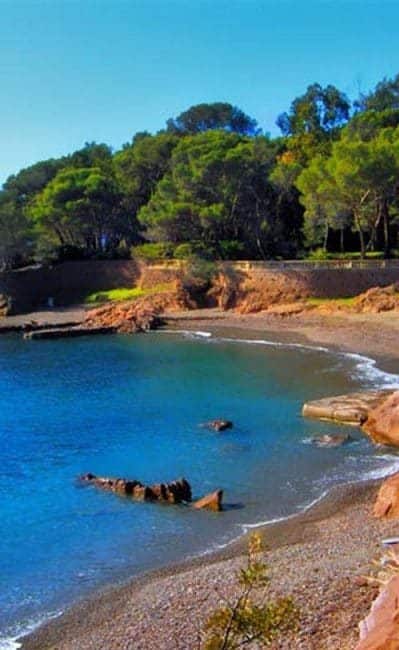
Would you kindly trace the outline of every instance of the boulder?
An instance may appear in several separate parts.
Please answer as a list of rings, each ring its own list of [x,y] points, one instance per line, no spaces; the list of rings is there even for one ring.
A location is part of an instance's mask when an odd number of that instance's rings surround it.
[[[351,437],[347,434],[333,434],[335,435],[327,434],[323,434],[325,435],[316,436],[312,438],[312,443],[319,447],[323,447],[331,448],[341,446],[351,440]]]
[[[389,582],[384,587],[375,601],[372,606],[369,615],[359,624],[360,634],[360,641],[354,650],[399,650],[399,577],[398,575],[391,578]]]
[[[216,430],[214,431],[220,432],[233,427],[233,422],[228,420],[220,419],[215,419],[204,424],[203,426],[209,429]]]
[[[363,430],[369,435],[373,442],[386,445],[399,446],[399,391],[396,391],[388,397],[369,412],[368,417],[363,426]]]
[[[222,510],[222,506],[223,490],[219,489],[207,495],[193,503],[193,508],[198,509],[208,509],[215,512],[219,512]]]
[[[394,392],[393,390],[371,390],[330,397],[305,403],[302,412],[303,416],[324,420],[329,420],[350,425],[358,426],[364,423],[367,419],[370,412],[378,406]]]
[[[394,519],[399,518],[399,473],[395,473],[395,474],[387,478],[382,484],[379,490],[374,507],[373,513],[375,517],[380,518]]]

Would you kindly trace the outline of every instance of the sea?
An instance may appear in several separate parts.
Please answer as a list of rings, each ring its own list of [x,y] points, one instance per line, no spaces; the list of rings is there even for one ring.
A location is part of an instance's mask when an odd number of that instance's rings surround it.
[[[282,519],[304,510],[324,496],[335,485],[383,476],[399,466],[399,457],[394,451],[374,446],[356,429],[350,429],[351,442],[335,449],[318,448],[311,443],[312,436],[343,431],[337,425],[304,419],[300,413],[304,401],[360,389],[399,386],[399,376],[379,369],[373,359],[355,354],[332,352],[322,347],[281,342],[273,339],[220,336],[206,332],[160,331],[136,336],[103,336],[47,341],[27,341],[16,335],[0,336],[0,650],[19,648],[18,637],[65,610],[69,605],[105,586],[126,581],[129,577],[225,547],[247,531],[263,523]],[[188,507],[135,502],[80,483],[78,477],[85,472],[136,479],[149,484],[184,477],[191,483],[195,498],[221,487],[224,491],[225,510],[221,513],[193,510]],[[234,427],[220,434],[199,426],[215,417],[233,420]]]

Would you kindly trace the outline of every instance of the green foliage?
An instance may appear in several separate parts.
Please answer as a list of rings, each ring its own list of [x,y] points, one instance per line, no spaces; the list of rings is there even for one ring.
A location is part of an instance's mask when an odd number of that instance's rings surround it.
[[[133,258],[139,258],[148,261],[157,261],[161,260],[172,259],[174,251],[174,245],[170,242],[165,242],[146,243],[136,246],[131,249],[131,253]]]
[[[392,79],[383,79],[371,93],[361,96],[352,109],[346,96],[333,86],[310,85],[277,120],[284,137],[271,139],[263,135],[256,122],[239,108],[226,102],[204,103],[193,106],[167,122],[167,129],[155,135],[144,132],[136,133],[131,142],[115,153],[104,143],[87,142],[81,149],[61,158],[41,161],[9,177],[0,191],[0,266],[13,267],[31,261],[125,257],[130,251],[147,259],[189,259],[193,256],[214,260],[288,258],[304,254],[304,249],[323,248],[325,252],[360,249],[362,256],[379,249],[387,258],[398,245],[399,223],[399,174],[398,157],[399,125],[399,74]]]
[[[195,254],[195,247],[193,244],[189,243],[183,243],[175,247],[174,251],[174,255],[173,255],[175,259],[188,259],[192,258]]]
[[[375,89],[368,94],[360,96],[356,103],[357,108],[363,111],[369,111],[370,110],[378,112],[384,111],[388,109],[399,109],[399,73],[392,79],[385,78],[377,84]]]
[[[121,195],[116,181],[110,174],[98,167],[78,168],[71,167],[61,170],[34,199],[28,207],[28,211],[42,240],[54,246],[82,246],[91,251],[103,251],[118,246],[128,230],[121,203]]]
[[[308,259],[313,261],[321,261],[325,260],[330,259],[329,254],[324,248],[319,247],[311,251],[308,256]]]
[[[164,283],[152,286],[151,288],[142,288],[138,287],[130,288],[120,288],[95,292],[90,294],[86,297],[85,302],[89,304],[98,303],[102,303],[112,301],[122,301],[133,300],[145,296],[163,293],[171,289],[172,285],[170,284]]]
[[[167,130],[171,133],[179,135],[192,135],[210,130],[221,130],[242,135],[251,136],[258,135],[260,131],[256,121],[247,115],[239,108],[228,103],[217,102],[210,104],[205,103],[193,106],[179,115],[177,118],[172,118],[167,121]]]
[[[333,305],[340,305],[349,307],[353,305],[356,297],[344,297],[342,298],[311,298],[307,299],[307,303],[312,306]]]
[[[30,229],[29,223],[24,214],[23,210],[12,200],[12,196],[8,193],[4,192],[0,197],[0,270],[8,269],[17,265],[31,256],[33,252],[33,235]]]
[[[289,113],[284,113],[279,116],[277,120],[277,124],[284,135],[294,135],[310,133],[324,134],[335,130],[343,125],[349,118],[350,103],[345,95],[332,85],[329,85],[323,88],[318,84],[312,84],[307,89],[304,95],[295,99],[292,103]]]
[[[140,288],[137,287],[133,288],[121,288],[109,290],[100,291],[89,294],[84,301],[89,304],[96,303],[100,303],[112,301],[119,301],[132,300],[145,295],[145,291]]]
[[[149,202],[139,211],[139,219],[153,239],[171,241],[177,244],[199,242],[217,259],[224,259],[226,254],[226,242],[237,242],[234,252],[264,258],[280,252],[284,246],[287,230],[279,217],[281,205],[278,200],[276,189],[268,178],[275,162],[276,146],[265,137],[249,138],[222,131],[210,131],[198,135],[183,138],[173,151],[169,170],[158,184]]]
[[[162,179],[169,167],[172,152],[178,141],[177,137],[171,134],[163,133],[153,136],[144,133],[136,135],[131,145],[125,146],[122,151],[116,154],[114,160],[115,173],[124,195],[124,204],[131,219],[137,224],[136,217],[140,208],[147,204],[158,183]]]
[[[269,646],[279,635],[291,632],[297,628],[298,620],[298,611],[291,598],[280,598],[276,600],[267,600],[267,593],[266,589],[269,582],[267,567],[261,558],[261,539],[259,535],[254,535],[250,538],[247,560],[247,566],[239,572],[238,577],[239,593],[235,600],[228,602],[214,611],[209,618],[205,627],[206,637],[202,645],[202,650],[235,650],[256,642],[258,648]]]

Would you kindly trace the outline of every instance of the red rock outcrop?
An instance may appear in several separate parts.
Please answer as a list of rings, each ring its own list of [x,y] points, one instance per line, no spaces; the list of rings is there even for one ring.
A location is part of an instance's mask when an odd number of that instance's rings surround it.
[[[324,420],[329,420],[357,426],[365,422],[368,418],[370,413],[391,396],[393,392],[392,390],[377,390],[373,391],[366,391],[324,398],[308,402],[304,404],[302,412],[303,416]]]
[[[131,333],[153,329],[159,322],[159,312],[156,308],[132,302],[124,302],[115,304],[111,303],[96,309],[90,310],[87,314],[84,324],[85,329],[107,328],[120,333]]]
[[[353,300],[353,307],[355,311],[366,313],[377,313],[385,311],[399,310],[399,284],[393,284],[385,287],[374,287],[359,295]]]
[[[140,331],[146,331],[155,327],[160,324],[160,314],[166,309],[186,309],[196,307],[191,303],[187,294],[180,283],[177,281],[173,290],[150,295],[136,300],[108,303],[103,306],[88,311],[83,325],[86,329],[104,327],[108,327],[119,333],[132,333]]]
[[[194,502],[192,507],[196,509],[207,509],[215,512],[219,512],[222,510],[222,506],[223,490],[219,489],[215,491]]]
[[[395,473],[395,474],[387,478],[382,484],[379,490],[374,507],[373,513],[375,517],[380,518],[394,519],[399,518],[399,473]]]
[[[363,429],[375,443],[394,446],[399,446],[399,390],[395,392],[369,412],[367,420],[363,425]]]
[[[360,640],[355,650],[399,650],[399,576],[394,576],[382,590],[372,606],[369,615],[359,624],[360,632]]]
[[[98,477],[91,472],[80,477],[81,481],[91,484],[102,489],[108,490],[124,496],[129,496],[135,499],[145,501],[158,501],[176,504],[184,502],[190,502],[192,499],[192,493],[190,484],[183,478],[177,480],[170,483],[164,483],[147,486],[136,480],[129,480],[124,478],[104,477]]]

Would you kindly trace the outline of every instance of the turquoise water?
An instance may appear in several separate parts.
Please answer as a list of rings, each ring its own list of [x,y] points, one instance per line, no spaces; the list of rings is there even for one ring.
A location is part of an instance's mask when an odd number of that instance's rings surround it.
[[[6,641],[102,585],[227,544],[249,526],[297,512],[335,484],[388,471],[397,457],[377,450],[354,430],[354,442],[342,448],[326,450],[307,444],[310,435],[336,430],[334,426],[305,420],[300,415],[303,400],[370,386],[396,384],[398,378],[378,371],[370,360],[355,356],[331,354],[321,349],[280,345],[263,341],[242,342],[177,333],[153,333],[141,336],[95,337],[86,339],[33,342],[14,337],[0,337],[0,447],[1,451],[0,496],[0,648],[13,647]],[[122,475],[150,483],[186,476],[198,497],[220,486],[225,490],[226,511],[220,514],[192,511],[186,507],[136,503],[78,484],[75,477],[88,471],[101,475]],[[217,416],[234,420],[233,430],[218,435],[197,426]]]

